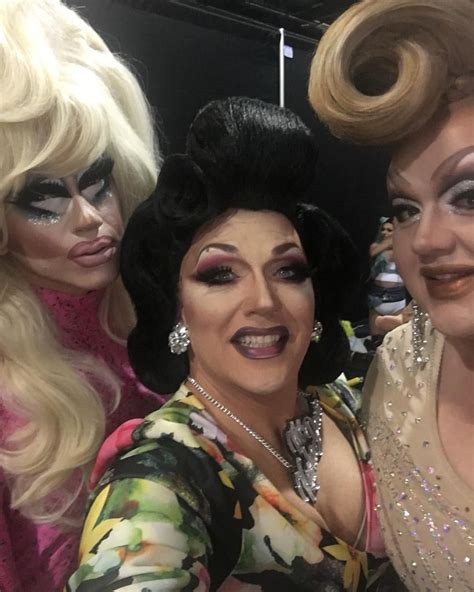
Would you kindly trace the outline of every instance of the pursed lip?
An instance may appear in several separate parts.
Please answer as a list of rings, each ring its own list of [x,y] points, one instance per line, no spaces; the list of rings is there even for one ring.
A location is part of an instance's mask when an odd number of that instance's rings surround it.
[[[67,254],[67,259],[73,259],[85,256],[95,255],[106,249],[117,246],[117,242],[112,236],[103,236],[91,241],[82,241],[74,245]]]

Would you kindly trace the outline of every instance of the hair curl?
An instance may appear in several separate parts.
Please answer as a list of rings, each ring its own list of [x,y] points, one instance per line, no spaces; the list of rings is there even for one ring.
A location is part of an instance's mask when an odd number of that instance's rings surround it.
[[[121,59],[111,53],[103,41],[84,20],[58,0],[1,0],[0,8],[0,253],[0,406],[21,417],[20,426],[8,432],[4,429],[0,439],[0,466],[10,481],[11,505],[33,520],[44,522],[61,521],[80,490],[80,482],[71,476],[77,468],[84,469],[94,458],[104,437],[106,409],[102,397],[87,378],[111,390],[117,402],[120,392],[118,379],[107,366],[87,355],[65,349],[48,314],[8,253],[8,230],[5,219],[6,200],[22,189],[29,172],[58,177],[76,173],[106,153],[115,160],[113,179],[116,185],[123,216],[126,221],[137,204],[150,194],[155,184],[159,159],[149,107],[136,79]],[[109,288],[102,304],[101,321],[108,332],[109,322],[127,332],[133,324],[133,311],[121,281]]]
[[[300,372],[300,385],[319,384],[332,380],[339,374],[347,356],[347,341],[338,320],[344,301],[357,274],[356,256],[351,241],[339,225],[320,209],[307,203],[315,199],[314,176],[317,152],[313,137],[299,118],[289,111],[254,99],[232,98],[225,100],[212,102],[199,112],[189,130],[186,154],[170,156],[165,160],[155,192],[132,216],[125,234],[122,247],[122,275],[135,307],[138,321],[128,340],[131,363],[143,382],[159,392],[173,392],[189,372],[187,355],[176,356],[169,352],[168,336],[179,315],[178,286],[181,263],[197,232],[238,209],[276,211],[286,216],[298,232],[312,271],[312,281],[316,296],[316,316],[323,323],[324,331],[320,342],[309,347]]]
[[[424,127],[444,104],[474,93],[474,36],[472,26],[474,19],[474,2],[470,0],[364,0],[354,5],[335,21],[322,38],[312,62],[309,86],[309,98],[320,119],[327,124],[334,135],[361,144],[392,144],[397,143]]]

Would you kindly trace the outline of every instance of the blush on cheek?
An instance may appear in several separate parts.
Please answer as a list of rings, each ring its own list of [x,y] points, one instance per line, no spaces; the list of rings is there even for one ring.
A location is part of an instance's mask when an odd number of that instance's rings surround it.
[[[8,227],[8,250],[13,254],[17,254],[29,259],[49,259],[68,254],[68,248],[66,241],[65,233],[60,224],[48,225],[36,225],[29,222],[12,222]]]

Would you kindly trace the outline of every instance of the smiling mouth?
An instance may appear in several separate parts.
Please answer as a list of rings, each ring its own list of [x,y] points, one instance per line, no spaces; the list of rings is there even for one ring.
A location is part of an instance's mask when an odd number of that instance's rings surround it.
[[[426,277],[428,280],[442,282],[448,282],[456,280],[470,276],[474,274],[474,269],[469,271],[460,272],[454,273],[448,273],[432,275],[427,275]]]
[[[235,342],[240,344],[245,347],[256,348],[264,348],[273,346],[277,343],[282,339],[282,335],[271,335],[261,336],[249,335],[245,335],[235,340]]]
[[[431,297],[439,299],[450,299],[463,296],[474,289],[474,269],[467,269],[463,270],[441,272],[437,273],[428,271],[424,273],[425,280],[428,292]]]
[[[284,349],[289,339],[289,332],[287,328],[283,326],[279,326],[266,330],[251,328],[243,328],[236,333],[231,340],[231,342],[240,354],[247,358],[254,359],[262,359],[271,358],[280,355]]]

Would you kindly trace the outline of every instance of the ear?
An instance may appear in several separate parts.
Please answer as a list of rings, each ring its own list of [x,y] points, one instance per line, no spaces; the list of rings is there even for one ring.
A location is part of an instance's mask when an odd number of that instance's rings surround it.
[[[175,322],[181,322],[187,326],[186,318],[185,317],[185,313],[182,304],[181,292],[182,288],[182,279],[180,274],[178,281],[177,287],[176,302],[176,317]]]

